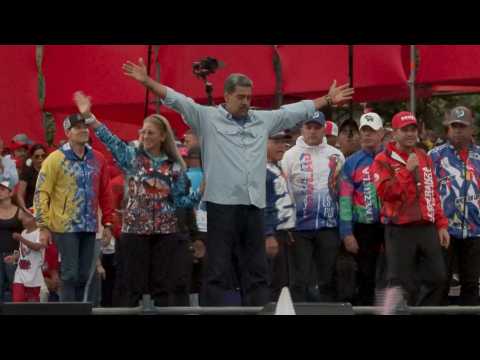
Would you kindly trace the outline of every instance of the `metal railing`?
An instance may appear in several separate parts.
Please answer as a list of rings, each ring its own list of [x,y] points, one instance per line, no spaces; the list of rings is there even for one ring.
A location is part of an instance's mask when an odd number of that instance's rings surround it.
[[[139,306],[132,308],[95,308],[91,311],[93,315],[259,315],[264,311],[264,307],[155,307],[149,295],[145,295],[141,301]],[[434,306],[430,307],[406,307],[397,313],[400,315],[480,315],[480,306]],[[372,306],[352,306],[353,315],[377,315],[379,308]]]
[[[406,307],[400,311],[398,315],[480,315],[480,306],[427,306],[423,307]],[[353,307],[354,315],[378,315],[378,308],[371,306],[366,306],[364,307]]]
[[[258,315],[263,309],[263,307],[165,307],[163,308],[157,307],[152,311],[146,311],[141,307],[137,307],[133,308],[96,308],[92,309],[92,314],[97,315]]]
[[[263,309],[263,307],[243,307],[239,306],[233,307],[155,307],[150,295],[144,295],[140,302],[139,306],[131,308],[92,308],[92,315],[258,315]]]

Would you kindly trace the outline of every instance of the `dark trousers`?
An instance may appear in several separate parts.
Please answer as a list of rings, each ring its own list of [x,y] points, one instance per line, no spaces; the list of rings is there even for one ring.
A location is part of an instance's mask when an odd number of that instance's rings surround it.
[[[115,280],[116,270],[114,260],[116,254],[103,254],[101,259],[103,268],[105,269],[106,274],[106,278],[101,281],[101,307],[113,307],[113,292]]]
[[[336,297],[335,291],[334,276],[335,265],[340,246],[340,240],[337,228],[331,229],[324,229],[316,231],[308,231],[294,232],[293,234],[295,241],[291,249],[291,254],[293,274],[291,287],[292,297],[294,302],[306,302],[307,292],[307,288],[310,284],[311,267],[312,263],[316,266],[317,274],[318,289],[320,294],[319,301],[326,302],[334,301]]]
[[[11,302],[12,298],[12,286],[16,269],[16,265],[10,264],[5,263],[3,259],[7,256],[13,254],[9,253],[0,253],[0,302]]]
[[[189,290],[193,260],[188,237],[180,233],[161,235],[148,235],[122,234],[119,241],[120,254],[119,258],[122,277],[117,280],[124,283],[124,287],[121,291],[119,305],[130,307],[138,306],[143,294],[150,294],[156,306],[189,306]]]
[[[289,247],[288,243],[289,235],[287,231],[278,231],[273,234],[279,244],[279,253],[273,258],[268,258],[268,266],[270,283],[271,297],[271,302],[277,302],[283,287],[288,287],[290,283],[289,254]]]
[[[190,287],[190,292],[197,294],[201,294],[203,285],[202,286],[205,272],[205,267],[206,259],[207,255],[205,250],[205,256],[200,259],[193,259],[192,279],[192,283]],[[195,237],[192,241],[198,240],[202,241],[206,247],[207,243],[208,233],[204,232],[198,232]]]
[[[480,237],[460,239],[451,236],[450,245],[448,250],[444,250],[444,254],[448,272],[447,281],[445,288],[445,300],[448,301],[448,294],[450,286],[450,281],[453,274],[453,262],[456,256],[458,260],[458,271],[461,288],[460,293],[459,304],[473,306],[479,305],[479,288],[480,266]]]
[[[413,286],[415,283],[415,271],[417,268],[417,259],[419,255],[423,259],[421,265],[423,269],[421,282],[422,284],[421,292],[415,304],[419,306],[436,306],[441,305],[447,276],[442,251],[439,240],[437,230],[434,225],[420,225],[385,225],[385,251],[387,266],[387,279],[389,286],[401,286],[407,293],[407,301],[412,304],[412,298],[415,294],[415,290]]]
[[[263,210],[254,206],[240,205],[224,205],[207,202],[208,229],[207,254],[205,286],[206,306],[224,306],[229,304],[228,298],[234,289],[232,273],[237,275],[241,291],[242,305],[247,306],[262,306],[268,303],[270,298],[269,294],[264,232],[264,219]]]
[[[356,278],[358,291],[354,301],[354,305],[365,306],[373,306],[375,299],[375,294],[377,266],[379,255],[384,243],[384,236],[385,230],[383,224],[365,224],[355,223],[353,233],[358,243],[359,251],[354,257],[357,263],[357,274]]]

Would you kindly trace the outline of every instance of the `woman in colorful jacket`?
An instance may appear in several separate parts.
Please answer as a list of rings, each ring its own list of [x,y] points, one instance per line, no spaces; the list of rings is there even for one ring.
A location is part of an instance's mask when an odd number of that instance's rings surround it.
[[[185,172],[185,163],[176,149],[173,133],[167,120],[159,115],[151,115],[145,118],[140,134],[140,147],[129,146],[112,133],[91,114],[91,100],[81,92],[77,92],[74,98],[80,113],[84,116],[86,123],[93,128],[97,136],[106,146],[125,173],[126,193],[126,205],[123,216],[122,233],[119,240],[120,268],[119,280],[124,282],[125,288],[118,305],[136,307],[143,294],[150,294],[157,306],[179,305],[175,298],[181,298],[188,289],[190,274],[185,274],[184,268],[192,261],[191,254],[186,265],[186,255],[189,251],[189,243],[178,235],[177,218],[175,212],[176,207],[192,207],[200,200],[201,191],[189,193],[190,184]]]

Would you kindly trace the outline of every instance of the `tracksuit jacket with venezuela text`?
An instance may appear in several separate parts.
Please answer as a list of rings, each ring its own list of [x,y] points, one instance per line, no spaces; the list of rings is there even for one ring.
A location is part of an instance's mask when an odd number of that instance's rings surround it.
[[[341,172],[340,189],[340,224],[339,229],[341,239],[353,234],[352,223],[371,224],[380,223],[380,206],[373,180],[373,175],[370,168],[376,154],[362,149],[347,158]]]

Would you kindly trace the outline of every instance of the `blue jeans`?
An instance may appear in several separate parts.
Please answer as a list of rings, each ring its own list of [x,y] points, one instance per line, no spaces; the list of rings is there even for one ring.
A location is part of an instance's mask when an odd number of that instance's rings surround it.
[[[61,302],[82,302],[84,297],[85,287],[94,261],[95,233],[77,232],[79,233],[54,233],[53,237],[61,257],[60,276],[61,281],[60,298]]]
[[[0,259],[0,302],[11,302],[11,297],[12,295],[11,290],[11,286],[13,282],[16,269],[16,265],[11,265],[4,262],[3,258],[9,254],[0,254],[1,258]]]

